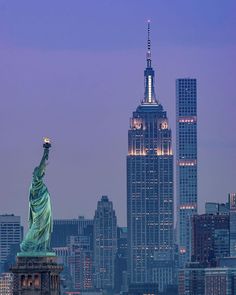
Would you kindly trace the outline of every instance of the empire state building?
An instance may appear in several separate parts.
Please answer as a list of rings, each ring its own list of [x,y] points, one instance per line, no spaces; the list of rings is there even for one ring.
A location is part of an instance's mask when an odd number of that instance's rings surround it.
[[[150,29],[150,22],[148,22],[148,34],[147,55],[146,59],[147,65],[144,71],[145,86],[144,97],[141,103],[137,108],[130,121],[130,128],[128,132],[127,180],[127,213],[128,235],[128,266],[131,283],[158,283],[159,291],[164,290],[166,286],[173,283],[173,223],[174,219],[173,204],[173,159],[171,141],[171,131],[169,127],[167,115],[162,106],[156,98],[154,86],[154,79],[155,73],[152,67],[151,52]]]

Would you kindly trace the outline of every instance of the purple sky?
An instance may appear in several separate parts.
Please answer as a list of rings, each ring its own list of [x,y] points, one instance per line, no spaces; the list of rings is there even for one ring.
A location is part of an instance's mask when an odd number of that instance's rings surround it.
[[[27,217],[28,205],[28,188],[34,166],[38,164],[42,153],[42,137],[47,135],[54,139],[46,179],[52,197],[54,218],[68,218],[83,215],[93,217],[98,200],[104,193],[113,201],[120,225],[126,225],[126,171],[127,133],[129,125],[129,119],[143,96],[143,72],[145,65],[146,35],[146,20],[151,18],[152,55],[156,76],[156,92],[167,113],[175,136],[175,79],[181,77],[196,77],[198,81],[198,105],[199,189],[199,209],[203,211],[205,201],[225,201],[228,192],[236,191],[236,114],[236,4],[235,0],[163,1],[155,0],[83,1],[75,0],[65,1],[0,0],[0,132],[1,136],[0,147],[1,160],[0,179],[0,213],[12,213],[21,215],[24,223]]]

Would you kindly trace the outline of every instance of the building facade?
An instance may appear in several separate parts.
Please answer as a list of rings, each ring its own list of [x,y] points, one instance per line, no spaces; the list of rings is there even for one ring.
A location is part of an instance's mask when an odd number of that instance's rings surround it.
[[[230,256],[232,257],[236,257],[236,193],[229,193],[228,198],[229,207],[230,225]]]
[[[139,284],[131,284],[129,287],[128,295],[147,295],[145,294],[152,295],[158,295],[158,284],[152,283],[143,283]]]
[[[229,217],[229,228],[230,232],[229,236],[230,242],[230,256],[232,257],[236,257],[236,193],[229,193],[228,195],[228,199],[226,203],[221,203],[207,202],[205,205],[205,211],[207,214],[228,215]]]
[[[11,273],[2,273],[0,277],[0,295],[13,295],[13,274]]]
[[[54,219],[53,222],[53,230],[51,238],[51,246],[52,248],[61,247],[66,247],[67,245],[67,240],[69,236],[73,236],[78,235],[78,219],[74,218],[76,219]]]
[[[114,289],[115,260],[117,249],[117,220],[113,206],[112,202],[108,198],[107,196],[103,196],[99,202],[98,200],[97,208],[95,212],[94,221],[94,284],[95,288],[108,290],[109,289]]]
[[[213,267],[217,266],[220,258],[229,257],[230,255],[230,232],[229,215],[223,214],[219,215],[209,214],[204,214],[200,215],[194,215],[192,218],[192,261],[199,263],[201,267]]]
[[[179,270],[178,283],[178,294],[181,295],[205,295],[205,272],[205,268],[203,268],[199,267],[199,263],[191,263],[186,266],[186,267]],[[211,293],[207,294],[206,295],[211,295],[209,294]]]
[[[63,285],[65,289],[72,288],[79,291],[92,289],[93,285],[93,247],[94,243],[93,238],[93,219],[87,219],[80,215],[77,219],[60,219],[54,220],[54,224],[53,239],[52,244],[54,245],[53,249],[57,255],[59,262],[63,264],[63,271],[61,275]]]
[[[236,269],[234,268],[225,268],[227,267],[222,268],[218,267],[219,268],[207,268],[205,271],[205,294],[218,295],[232,295],[236,294]]]
[[[61,247],[66,247],[67,245],[68,238],[71,236],[83,235],[84,234],[84,230],[89,226],[93,226],[93,220],[91,219],[87,219],[82,216],[77,217],[79,218],[69,219],[57,219],[53,220],[53,230],[51,240],[51,246],[52,248]]]
[[[18,247],[22,239],[22,229],[21,225],[20,216],[16,216],[12,214],[13,215],[0,215],[0,272],[3,271],[4,265],[7,261],[8,258],[11,253],[11,248],[12,250],[15,246]]]
[[[190,261],[190,254],[191,237],[190,220],[193,215],[197,213],[197,83],[196,79],[188,78],[176,79],[176,159],[177,163],[176,168],[176,180],[177,212],[177,237],[179,249],[179,257],[180,267],[184,266],[186,262]]]
[[[165,286],[163,285],[171,284],[173,279],[173,159],[171,141],[171,131],[169,127],[167,115],[162,106],[156,98],[154,86],[154,72],[151,62],[150,23],[148,23],[148,38],[147,65],[144,72],[145,88],[144,98],[141,103],[137,108],[130,121],[130,128],[128,132],[127,180],[127,214],[128,236],[128,269],[130,277],[130,282],[135,284],[144,283],[157,283],[161,291]]]
[[[87,291],[93,289],[93,253],[91,249],[90,240],[90,236],[85,236],[79,235],[81,236],[72,236],[69,238],[68,245],[69,250],[68,263],[70,273],[72,278],[73,288],[80,291]]]
[[[117,230],[117,251],[115,261],[115,292],[119,293],[122,291],[127,291],[127,263],[127,228],[125,227],[118,227]]]
[[[17,257],[16,264],[10,267],[10,269],[13,274],[13,295],[61,295],[60,274],[64,266],[58,264],[56,256],[23,256],[18,255]]]
[[[220,267],[202,268],[197,265],[189,264],[183,269],[179,270],[179,295],[236,295],[236,267]]]
[[[210,202],[206,202],[205,205],[205,213],[208,214],[229,214],[229,203],[220,203]]]

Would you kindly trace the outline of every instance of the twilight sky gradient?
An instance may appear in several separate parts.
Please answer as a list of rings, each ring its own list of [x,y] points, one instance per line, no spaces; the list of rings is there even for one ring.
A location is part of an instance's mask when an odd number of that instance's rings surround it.
[[[156,72],[156,92],[167,113],[175,136],[175,79],[182,77],[196,77],[198,81],[198,105],[199,189],[199,209],[203,211],[205,201],[225,201],[228,192],[236,191],[236,44],[236,2],[232,0],[191,0],[168,1],[154,0],[144,1],[138,0],[100,1],[60,0],[43,0],[39,1],[25,0],[0,0],[0,132],[1,136],[0,145],[1,162],[0,177],[0,214],[9,213],[21,215],[24,223],[27,219],[28,203],[28,189],[33,169],[39,162],[42,152],[41,138],[48,134],[53,140],[53,146],[47,171],[46,182],[52,197],[54,218],[70,218],[82,215],[93,217],[97,201],[104,193],[113,201],[120,225],[126,225],[126,171],[127,133],[129,125],[129,119],[143,96],[143,72],[145,65],[146,35],[146,20],[151,18],[152,55],[154,68]]]

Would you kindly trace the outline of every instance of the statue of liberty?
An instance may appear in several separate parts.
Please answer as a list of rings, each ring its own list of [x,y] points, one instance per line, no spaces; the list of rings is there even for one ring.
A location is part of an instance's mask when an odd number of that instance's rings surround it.
[[[21,250],[20,256],[29,255],[50,255],[55,254],[50,252],[50,239],[52,231],[52,215],[51,206],[50,195],[46,186],[43,181],[45,173],[46,166],[49,155],[49,150],[51,146],[50,139],[48,138],[44,138],[44,152],[40,164],[34,170],[33,175],[32,182],[30,186],[29,197],[29,228],[27,233],[25,237],[20,246]]]

